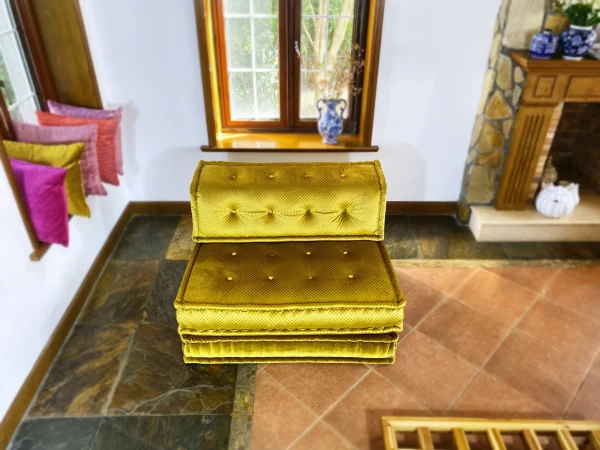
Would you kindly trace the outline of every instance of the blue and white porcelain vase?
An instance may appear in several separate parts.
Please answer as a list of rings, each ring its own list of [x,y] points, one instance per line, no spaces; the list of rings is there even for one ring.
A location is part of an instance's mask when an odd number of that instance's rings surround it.
[[[563,54],[563,59],[568,60],[573,60],[578,61],[582,59],[585,54],[589,51],[595,42],[596,38],[596,33],[592,26],[582,26],[570,25],[561,35],[561,43]]]
[[[323,143],[328,144],[337,144],[337,139],[343,129],[343,115],[347,105],[346,101],[342,99],[332,100],[319,99],[317,102],[317,107],[319,114],[317,123],[319,132],[323,138]],[[343,103],[338,114],[337,106]]]
[[[558,42],[558,35],[554,35],[551,30],[545,29],[543,32],[534,34],[530,44],[530,54],[533,59],[548,59],[552,57],[556,50]]]

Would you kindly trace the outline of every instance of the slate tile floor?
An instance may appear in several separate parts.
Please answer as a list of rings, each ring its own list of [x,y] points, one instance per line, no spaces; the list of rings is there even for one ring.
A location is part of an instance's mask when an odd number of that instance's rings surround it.
[[[218,365],[183,365],[172,303],[192,250],[190,216],[137,216],[133,217],[11,443],[10,449],[209,449],[248,448],[251,424],[253,449],[293,449],[381,448],[379,417],[385,414],[419,415],[442,414],[486,416],[600,418],[600,267],[600,246],[596,244],[477,244],[466,229],[449,216],[389,216],[386,221],[386,245],[395,263],[400,284],[407,298],[406,322],[396,364],[389,366],[342,365],[259,365],[256,376],[254,366]],[[514,262],[528,260],[532,266],[540,265],[540,260],[554,260],[549,267],[470,267],[486,261]],[[558,259],[579,260],[592,267],[565,268]],[[436,268],[410,267],[415,262],[432,262]],[[256,386],[256,402],[252,404],[254,382]]]

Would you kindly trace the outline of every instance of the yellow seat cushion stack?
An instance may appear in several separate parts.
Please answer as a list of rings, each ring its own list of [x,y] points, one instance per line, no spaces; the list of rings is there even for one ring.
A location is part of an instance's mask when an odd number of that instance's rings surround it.
[[[200,162],[191,187],[193,222],[193,238],[197,243],[178,292],[175,306],[185,361],[190,363],[297,362],[352,362],[393,363],[399,333],[402,329],[404,301],[382,240],[385,211],[385,181],[377,161],[361,163],[261,164],[210,162]]]

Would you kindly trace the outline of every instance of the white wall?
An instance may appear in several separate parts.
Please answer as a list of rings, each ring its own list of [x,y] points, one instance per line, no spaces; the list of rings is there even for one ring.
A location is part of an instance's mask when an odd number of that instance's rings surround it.
[[[72,299],[92,263],[126,204],[130,194],[123,188],[106,187],[109,193],[108,197],[92,197],[88,199],[92,213],[92,219],[73,217],[70,223],[70,244],[68,248],[57,245],[52,246],[40,262],[30,262],[31,247],[3,170],[0,168],[0,362],[0,418],[3,416]]]
[[[192,0],[81,0],[88,36],[104,101],[128,105],[136,119],[125,159],[128,182],[137,200],[187,200],[188,187],[194,168],[200,159],[260,161],[364,160],[377,158],[381,161],[388,181],[388,199],[399,201],[457,201],[459,194],[463,169],[492,38],[494,23],[500,0],[467,0],[426,2],[410,0],[387,0],[386,4],[373,141],[381,150],[377,153],[201,153],[199,146],[208,143],[206,131],[194,12]]]
[[[109,197],[91,199],[92,219],[73,218],[71,244],[67,250],[55,245],[39,264],[28,262],[29,244],[3,173],[0,177],[0,415],[3,415],[72,298],[109,232],[128,200],[186,200],[193,171],[199,159],[254,161],[381,160],[388,183],[388,199],[399,201],[454,201],[458,198],[463,168],[489,50],[495,17],[500,1],[465,0],[426,2],[407,0],[387,0],[383,36],[373,142],[381,147],[379,153],[282,153],[200,153],[199,146],[207,143],[193,4],[193,0],[80,0],[103,100],[109,105],[119,104],[125,107],[123,130],[126,175],[120,188],[109,188]]]

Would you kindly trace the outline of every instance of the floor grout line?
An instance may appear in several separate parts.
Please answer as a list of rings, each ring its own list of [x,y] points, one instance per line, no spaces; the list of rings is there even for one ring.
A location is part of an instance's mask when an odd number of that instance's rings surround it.
[[[560,417],[563,418],[570,413],[570,411],[585,382],[586,382],[596,361],[600,356],[600,349],[599,349],[584,374],[581,381],[578,386],[570,400],[564,414]]]
[[[108,416],[108,410],[112,401],[117,388],[120,381],[125,370],[126,365],[135,341],[135,337],[140,326],[142,322],[136,324],[136,328],[130,337],[127,349],[123,356],[119,369],[116,375],[106,400],[105,404],[101,410],[104,416]]]
[[[127,349],[123,356],[123,360],[116,375],[110,390],[105,404],[102,409],[104,415],[108,415],[108,410],[112,401],[117,388],[128,361],[139,327],[144,321],[144,319],[149,300],[156,288],[158,283],[162,267],[165,260],[163,257],[159,262],[155,278],[150,289],[149,289],[144,302],[141,318],[137,323],[135,329],[130,337]]]
[[[314,428],[319,421],[320,421],[331,411],[353,390],[373,371],[373,367],[369,367],[365,365],[367,371],[351,386],[332,403],[322,414],[318,416],[316,420],[301,433],[287,448],[288,449],[292,448],[299,440]],[[292,396],[304,406],[305,406],[314,414],[312,410],[302,402],[286,390]],[[281,387],[285,389],[280,383],[278,383]]]
[[[538,294],[535,299],[527,309],[523,313],[519,319],[514,323],[512,327],[508,327],[509,331],[506,335],[492,351],[473,376],[469,382],[444,412],[444,416],[454,407],[457,402],[471,385],[481,372],[484,372],[489,375],[493,376],[493,378],[503,382],[487,372],[484,369],[487,364],[506,341],[511,334],[516,330],[519,324],[534,306],[544,295],[548,286],[558,274],[561,271],[559,270],[548,280],[545,286]],[[539,402],[528,395],[509,385],[509,386],[535,402],[539,404]],[[547,409],[541,405],[544,409]],[[549,410],[548,412],[552,414]]]

